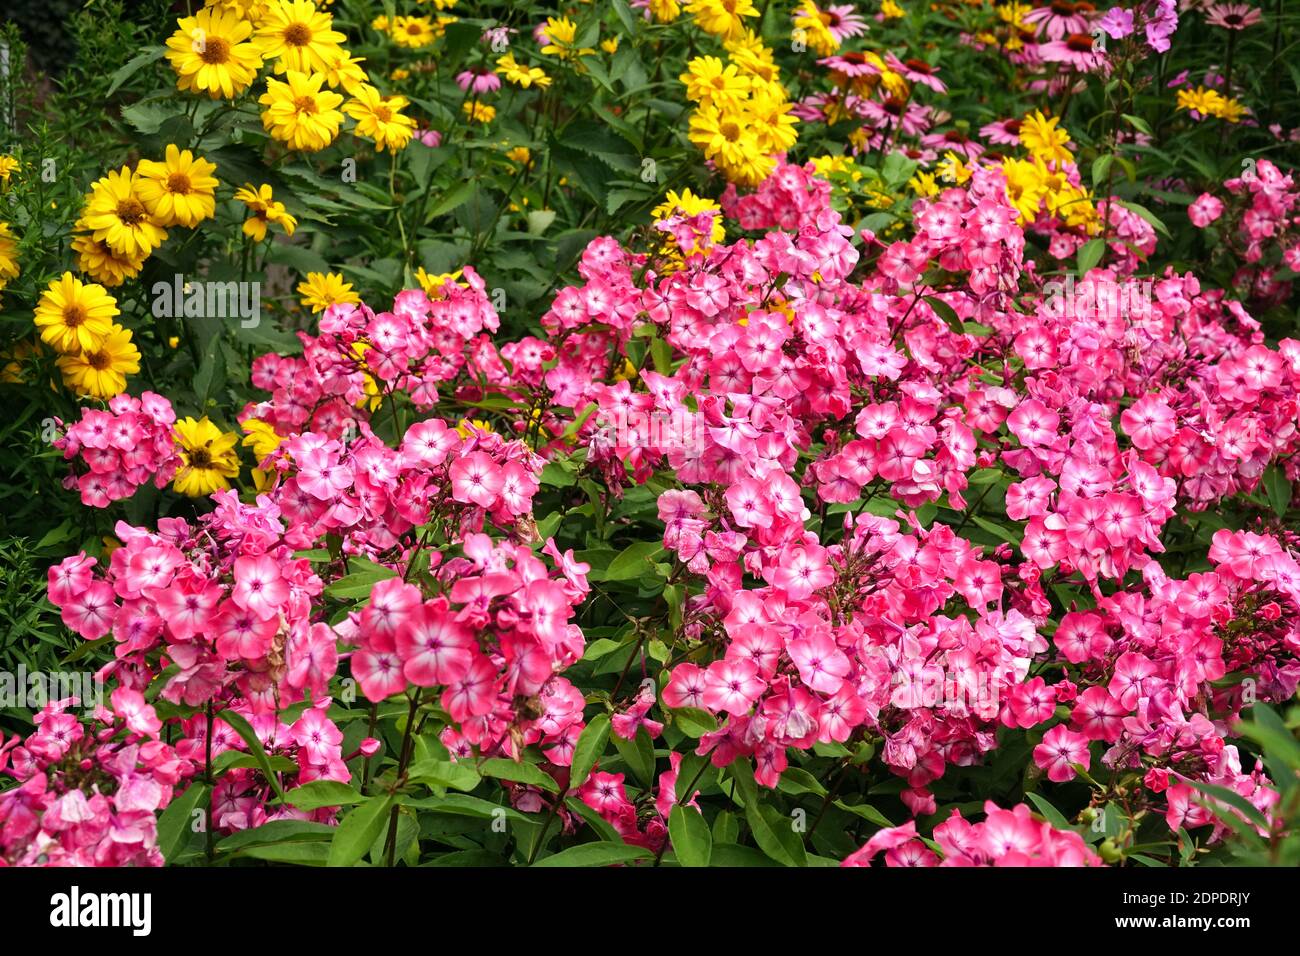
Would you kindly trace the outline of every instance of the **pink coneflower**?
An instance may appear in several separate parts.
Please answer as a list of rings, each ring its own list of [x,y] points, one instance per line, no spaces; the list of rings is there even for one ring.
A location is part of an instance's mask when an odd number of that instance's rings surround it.
[[[997,121],[983,126],[980,130],[980,135],[993,145],[1009,145],[1014,146],[1019,144],[1019,135],[1021,124],[1019,119],[1012,118]]]
[[[479,67],[465,70],[457,75],[456,82],[463,91],[481,94],[498,91],[501,84],[499,76],[490,69]]]
[[[907,103],[896,97],[889,97],[884,102],[866,101],[863,105],[863,111],[874,126],[880,129],[892,129],[896,127],[906,134],[915,136],[923,134],[929,127],[929,109],[914,103]]]
[[[922,144],[940,151],[951,151],[960,155],[968,161],[979,158],[984,151],[984,147],[961,131],[956,129],[938,133],[934,133],[923,136],[921,140]]]
[[[1260,22],[1262,18],[1261,11],[1244,3],[1224,3],[1209,6],[1206,10],[1208,24],[1230,30],[1240,31]]]
[[[863,34],[868,31],[868,26],[864,19],[851,4],[829,6],[821,12],[821,17],[831,35],[840,43],[850,38]]]
[[[441,145],[442,135],[440,131],[429,129],[417,131],[414,138],[427,147],[435,148]]]
[[[901,74],[911,83],[924,85],[939,93],[946,93],[946,86],[937,76],[937,68],[920,59],[913,58],[901,62],[893,53],[886,53],[886,62],[891,69]]]
[[[924,167],[928,167],[938,159],[938,153],[932,149],[909,146],[900,150],[906,158],[919,163]]]
[[[1052,2],[1037,7],[1023,16],[1024,24],[1042,24],[1043,31],[1050,40],[1060,40],[1072,33],[1087,33],[1090,18],[1096,9],[1092,3],[1086,2],[1073,3],[1068,0],[1052,0]]]
[[[1044,62],[1054,62],[1067,64],[1078,72],[1089,72],[1102,68],[1107,62],[1105,53],[1097,47],[1092,36],[1085,33],[1072,33],[1062,40],[1056,40],[1039,46],[1039,53]]]
[[[845,76],[851,79],[867,76],[880,75],[881,71],[879,67],[867,59],[864,54],[857,52],[849,52],[820,59],[817,63]]]

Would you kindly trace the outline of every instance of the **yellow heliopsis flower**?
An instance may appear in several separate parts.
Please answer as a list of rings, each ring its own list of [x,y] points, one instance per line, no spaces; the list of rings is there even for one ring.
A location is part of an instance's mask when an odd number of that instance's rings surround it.
[[[462,439],[468,440],[475,432],[484,433],[492,433],[493,430],[490,423],[484,420],[470,419],[460,419],[455,429]]]
[[[795,32],[792,37],[801,41],[810,49],[821,56],[829,56],[839,49],[840,42],[829,29],[827,18],[812,0],[802,0],[795,12],[793,18]]]
[[[745,29],[744,17],[759,17],[759,12],[751,0],[694,0],[686,6],[686,11],[693,15],[700,28],[706,32],[726,39],[737,35]]]
[[[766,89],[751,99],[748,108],[751,129],[757,140],[760,152],[767,154],[786,152],[794,146],[798,138],[795,126],[797,119],[791,113],[793,105],[769,89]]]
[[[259,419],[251,418],[241,423],[246,435],[241,444],[252,449],[254,456],[259,464],[275,453],[284,438],[277,433],[271,425]]]
[[[694,58],[687,65],[687,71],[679,76],[679,81],[686,85],[686,96],[694,102],[716,105],[721,109],[736,108],[748,97],[752,84],[750,77],[741,74],[737,66],[729,63],[725,64],[718,57],[706,55]]]
[[[18,248],[16,237],[12,234],[8,223],[0,221],[0,290],[3,290],[9,281],[19,276],[19,270],[17,258]]]
[[[369,82],[369,77],[360,65],[366,59],[353,57],[345,50],[343,55],[330,67],[324,71],[326,82],[333,90],[341,87],[350,94],[355,95],[357,89]]]
[[[265,108],[262,113],[263,125],[273,138],[286,143],[294,150],[314,152],[324,149],[337,137],[344,115],[337,109],[343,101],[342,95],[321,88],[326,78],[320,73],[310,75],[290,70],[283,81],[267,78],[267,92],[258,99]]]
[[[269,225],[279,225],[287,236],[293,236],[297,223],[296,218],[288,213],[282,203],[274,199],[272,187],[265,183],[256,188],[251,184],[247,184],[235,192],[234,198],[250,208],[250,217],[243,222],[242,232],[257,242],[264,241]]]
[[[249,39],[254,27],[235,10],[207,7],[190,16],[178,19],[178,29],[166,42],[168,59],[177,77],[178,88],[183,91],[208,94],[212,98],[232,99],[252,84],[262,63],[261,53]]]
[[[494,106],[476,101],[462,103],[462,111],[470,121],[479,122],[485,124],[492,122],[496,116],[496,110]]]
[[[126,390],[126,375],[139,373],[140,352],[133,343],[131,332],[114,323],[99,345],[93,349],[60,356],[57,363],[62,372],[65,384],[80,395],[107,400]]]
[[[541,88],[550,87],[552,80],[541,68],[524,66],[516,61],[513,54],[508,53],[498,59],[496,71],[505,77],[507,81],[523,88],[528,88],[535,85]]]
[[[147,256],[166,239],[166,232],[150,215],[139,194],[139,180],[127,166],[118,171],[109,173],[94,183],[82,219],[95,239],[102,240],[117,254],[126,257]]]
[[[973,170],[964,161],[961,156],[951,151],[947,151],[936,168],[936,174],[939,179],[947,183],[961,185],[969,181],[973,174]]]
[[[615,54],[619,48],[620,38],[617,34],[616,36],[600,41],[600,46],[602,50],[611,55]]]
[[[97,349],[112,329],[114,317],[119,314],[116,301],[100,284],[84,284],[69,272],[65,272],[60,279],[52,281],[41,297],[35,310],[35,322],[43,341],[61,353],[70,354]]]
[[[332,15],[319,11],[311,0],[270,0],[265,14],[259,23],[254,40],[263,57],[268,60],[275,60],[274,70],[278,75],[291,72],[312,73],[327,71],[346,55],[341,44],[347,39],[345,35],[332,29]]]
[[[7,185],[12,174],[19,169],[20,163],[15,157],[8,155],[0,155],[0,182]]]
[[[1036,218],[1047,189],[1043,176],[1047,171],[1041,159],[1031,161],[1012,159],[1004,160],[1001,167],[1006,181],[1006,191],[1009,202],[1017,210],[1019,224],[1025,225]]]
[[[652,210],[651,215],[657,221],[663,221],[675,215],[683,215],[693,217],[707,211],[713,211],[719,213],[714,217],[710,237],[711,245],[720,245],[725,239],[725,235],[721,206],[713,200],[695,195],[688,187],[679,192],[670,189],[666,194],[663,201]],[[680,250],[687,255],[701,254],[706,250],[697,242],[691,249]],[[672,240],[665,234],[665,241]]]
[[[177,492],[192,497],[203,497],[230,487],[230,480],[239,475],[239,462],[235,448],[239,438],[235,432],[224,433],[205,416],[199,420],[189,417],[176,421],[173,430],[173,437],[182,463],[174,478],[173,485]]]
[[[1069,162],[1074,157],[1068,147],[1070,136],[1067,130],[1057,127],[1060,121],[1059,117],[1045,117],[1042,112],[1037,110],[1026,116],[1022,122],[1019,133],[1020,142],[1035,156],[1047,162]]]
[[[901,6],[893,0],[882,0],[880,12],[885,21],[902,18],[906,13]]]
[[[660,23],[666,23],[674,21],[681,14],[681,7],[676,0],[649,0],[649,10],[656,21]]]
[[[541,47],[540,52],[544,55],[548,55],[567,60],[594,53],[592,48],[578,48],[576,42],[576,25],[566,17],[548,17],[544,29],[545,36],[548,42]]]
[[[163,226],[193,227],[214,214],[215,205],[214,193],[219,181],[212,175],[217,169],[216,165],[200,157],[194,157],[189,149],[182,151],[174,144],[168,144],[164,161],[140,160],[136,169],[137,194],[154,220]]]
[[[114,289],[125,281],[139,275],[146,257],[141,254],[126,256],[118,254],[102,240],[97,240],[86,229],[84,222],[79,220],[71,243],[73,251],[77,253],[77,269],[105,287]]]
[[[517,164],[525,166],[530,166],[532,162],[531,150],[524,146],[518,146],[512,148],[505,153],[506,158]]]
[[[345,282],[341,274],[309,272],[306,280],[298,285],[297,290],[301,297],[301,301],[315,313],[321,312],[333,305],[339,303],[357,304],[361,301],[359,295],[354,292],[350,283]]]
[[[418,49],[432,44],[438,38],[438,32],[430,17],[396,16],[391,25],[389,32],[395,44],[402,47]]]
[[[373,86],[363,85],[354,90],[354,98],[343,107],[345,113],[356,121],[355,134],[375,140],[377,151],[383,152],[386,147],[394,151],[404,149],[409,143],[416,125],[415,120],[399,112],[410,103],[405,97],[399,95],[384,97]]]

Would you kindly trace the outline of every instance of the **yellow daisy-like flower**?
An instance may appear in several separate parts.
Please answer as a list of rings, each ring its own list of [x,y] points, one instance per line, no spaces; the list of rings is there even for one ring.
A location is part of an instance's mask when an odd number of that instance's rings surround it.
[[[707,211],[714,211],[719,214],[714,217],[710,238],[713,245],[720,245],[725,239],[725,229],[720,205],[713,200],[696,195],[687,187],[679,193],[670,189],[665,195],[664,201],[654,208],[651,214],[656,221],[662,221],[672,216],[682,214],[692,217]],[[690,250],[684,250],[688,255],[704,251],[697,247]]]
[[[282,74],[290,72],[311,73],[327,71],[346,55],[341,45],[346,39],[345,35],[332,29],[332,15],[319,11],[311,0],[270,0],[265,15],[259,23],[254,41],[265,59],[275,59],[275,73]]]
[[[309,272],[306,280],[298,285],[297,290],[301,297],[301,301],[315,313],[322,312],[333,304],[342,303],[358,304],[361,300],[359,296],[340,274]]]
[[[8,223],[0,221],[0,291],[4,288],[10,280],[18,277],[19,269],[17,260],[18,246],[16,238],[12,233]]]
[[[507,81],[523,88],[528,88],[535,85],[541,88],[550,87],[552,80],[541,68],[523,66],[515,60],[513,54],[508,53],[498,59],[496,72],[504,76]]]
[[[324,71],[326,82],[330,87],[336,89],[341,87],[354,96],[358,89],[369,82],[369,77],[359,64],[365,62],[364,58],[355,58],[345,51],[343,55],[328,69]]]
[[[1009,202],[1017,210],[1019,223],[1023,225],[1035,219],[1047,189],[1043,174],[1047,171],[1040,158],[1034,161],[1007,159],[1001,164],[1006,182],[1006,191]]]
[[[611,55],[615,54],[619,47],[620,37],[616,35],[600,42],[600,46],[602,50]]]
[[[372,29],[382,33],[388,33],[392,25],[389,18],[385,15],[378,15],[372,20],[370,25]]]
[[[676,0],[649,0],[649,10],[656,21],[660,23],[666,23],[674,21],[681,14],[681,7]]]
[[[462,419],[457,425],[455,429],[462,439],[468,440],[476,432],[481,432],[491,433],[493,430],[490,423],[484,420],[468,419]]]
[[[973,176],[973,171],[958,154],[948,150],[936,168],[937,177],[942,181],[951,184],[961,185],[967,182]]]
[[[741,73],[735,64],[725,64],[718,57],[706,55],[692,59],[687,65],[687,71],[679,76],[679,81],[686,85],[686,96],[694,102],[716,105],[721,109],[738,108],[748,96],[752,85],[751,79]]]
[[[59,357],[57,363],[61,370],[65,384],[80,395],[107,400],[126,390],[126,376],[139,372],[140,351],[133,343],[131,332],[114,323],[97,348]]]
[[[422,266],[417,269],[415,276],[422,289],[430,299],[445,298],[443,291],[448,284],[456,285],[463,273],[459,270],[453,273],[429,274]]]
[[[147,256],[166,239],[166,231],[152,218],[139,193],[139,180],[127,166],[116,172],[110,172],[93,184],[82,220],[95,239],[105,241],[115,254],[126,257]]]
[[[512,148],[505,153],[506,158],[517,164],[525,166],[531,165],[532,159],[530,150],[524,146],[518,146]]]
[[[578,48],[576,44],[576,25],[566,17],[548,17],[544,31],[548,42],[539,51],[544,55],[549,55],[568,60],[584,55],[593,54],[594,50],[590,48]]]
[[[254,27],[238,11],[226,8],[206,7],[192,16],[179,18],[177,31],[166,41],[167,57],[177,77],[178,88],[183,91],[208,94],[212,98],[232,99],[252,84],[262,63],[262,57],[257,47],[249,40]]]
[[[389,32],[395,44],[401,47],[416,49],[431,45],[438,38],[438,32],[430,17],[399,16],[394,18]]]
[[[263,125],[273,138],[286,143],[294,150],[314,152],[324,149],[337,137],[344,115],[338,109],[344,97],[329,90],[321,90],[326,77],[320,73],[310,75],[290,70],[283,81],[267,78],[267,92],[258,99],[265,108],[262,114]]]
[[[839,48],[840,42],[831,32],[828,25],[829,17],[821,12],[812,0],[803,0],[794,13],[794,23],[795,31],[793,38],[801,41],[820,56],[830,56]]]
[[[265,184],[255,187],[251,184],[246,185],[235,192],[234,198],[249,207],[251,215],[244,221],[242,229],[243,233],[259,243],[264,240],[270,225],[279,225],[287,236],[293,236],[297,223],[296,218],[288,213],[284,205],[273,198],[272,186]]]
[[[725,39],[738,35],[745,29],[744,17],[759,17],[759,12],[751,0],[693,0],[686,6],[686,11],[693,15],[700,28],[706,32]]]
[[[189,149],[182,151],[174,144],[168,144],[164,161],[141,160],[136,167],[137,193],[151,216],[162,226],[174,226],[193,227],[203,220],[212,216],[215,209],[214,191],[220,183],[212,174],[217,170],[216,165],[200,157],[194,157]]]
[[[394,151],[404,149],[409,143],[416,125],[415,120],[399,112],[410,103],[405,97],[399,95],[384,97],[373,86],[363,85],[354,92],[354,98],[344,106],[344,112],[356,121],[356,134],[375,140],[377,151],[383,152],[386,147]]]
[[[43,341],[61,353],[70,354],[98,349],[113,327],[113,318],[119,314],[116,301],[101,285],[83,283],[69,272],[65,272],[61,278],[50,283],[35,309],[35,322]]]
[[[0,155],[0,182],[7,185],[12,174],[19,169],[19,162],[15,157],[8,155]]]
[[[906,13],[901,6],[893,0],[882,0],[880,11],[881,15],[886,21],[902,18]]]
[[[239,462],[235,448],[239,439],[236,433],[224,433],[205,416],[199,420],[189,417],[176,421],[173,430],[173,437],[182,463],[175,476],[173,486],[178,493],[193,497],[203,497],[230,487],[230,480],[239,475]]]
[[[469,120],[485,124],[492,122],[496,116],[496,110],[494,106],[477,101],[462,103],[462,110]]]
[[[1035,156],[1047,162],[1067,162],[1072,160],[1073,156],[1067,145],[1070,141],[1069,132],[1059,127],[1060,117],[1045,117],[1041,111],[1035,111],[1024,118],[1019,131],[1020,142]]]
[[[78,221],[72,243],[72,250],[77,253],[77,270],[88,275],[96,282],[108,288],[118,287],[126,280],[138,276],[146,259],[145,255],[122,256],[112,250],[104,241],[95,239],[86,229],[84,222]]]
[[[271,425],[259,419],[250,418],[242,423],[242,427],[246,434],[241,444],[252,449],[254,455],[259,464],[275,453],[284,438],[278,434]]]
[[[930,197],[938,195],[940,191],[935,174],[918,170],[909,181],[908,185],[919,197]]]

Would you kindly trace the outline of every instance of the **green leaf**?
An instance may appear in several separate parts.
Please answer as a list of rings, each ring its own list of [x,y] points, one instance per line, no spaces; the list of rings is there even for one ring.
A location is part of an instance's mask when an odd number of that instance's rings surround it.
[[[1282,470],[1277,464],[1273,464],[1264,472],[1263,481],[1270,505],[1279,518],[1284,517],[1289,507],[1292,496],[1292,488],[1290,483],[1286,478]]]
[[[711,856],[712,840],[709,827],[698,810],[675,803],[670,812],[668,827],[674,853],[683,867],[708,867]]]
[[[363,565],[355,558],[348,563],[350,573],[336,581],[325,589],[326,595],[339,600],[354,600],[368,597],[377,583],[397,576],[396,570],[368,562]]]
[[[578,788],[586,781],[596,763],[604,752],[610,735],[610,719],[608,714],[602,713],[592,719],[582,731],[576,744],[570,772],[569,788]]]
[[[771,858],[786,866],[806,866],[806,853],[801,839],[793,830],[793,820],[785,818],[773,807],[760,801],[752,769],[747,759],[739,759],[730,765],[729,772],[736,785],[736,792],[742,803],[750,829],[760,849]]]
[[[1103,238],[1094,238],[1085,243],[1079,248],[1076,259],[1076,269],[1080,277],[1084,276],[1101,261],[1105,246]]]
[[[615,734],[612,738],[614,745],[625,763],[633,772],[638,782],[647,789],[653,787],[655,766],[653,743],[644,727],[638,727],[636,735],[632,741]]]
[[[641,847],[605,842],[593,842],[568,848],[534,863],[534,867],[602,867],[632,862],[652,858],[650,851]]]
[[[664,551],[659,541],[638,541],[629,546],[613,558],[608,567],[602,572],[598,580],[615,581],[634,580],[651,570],[650,558]]]
[[[1061,830],[1070,829],[1070,825],[1064,816],[1048,801],[1037,793],[1027,792],[1026,796],[1035,806],[1047,821],[1054,827]]]
[[[233,853],[250,845],[307,841],[330,841],[336,832],[335,827],[315,822],[285,819],[270,822],[258,827],[240,831],[220,841],[215,849],[222,853]]]
[[[159,61],[164,55],[167,48],[163,46],[151,46],[131,59],[114,73],[109,87],[104,95],[110,97],[128,80],[141,69],[150,64]]]
[[[410,780],[428,786],[467,791],[475,789],[482,777],[472,764],[466,761],[454,761],[433,758],[416,761],[409,769],[408,774]]]
[[[342,819],[330,844],[327,865],[331,867],[350,867],[360,860],[378,838],[388,821],[393,799],[392,795],[377,795],[368,798],[348,812]]]
[[[184,849],[192,832],[192,814],[200,805],[209,792],[207,784],[197,783],[192,785],[182,794],[174,798],[160,816],[157,825],[157,845],[165,860],[170,860]]]
[[[248,858],[280,863],[303,866],[327,866],[331,848],[323,842],[299,842],[281,844],[259,844],[239,851],[235,855],[241,858]]]
[[[289,791],[286,795],[285,800],[301,810],[314,810],[326,807],[347,806],[361,802],[366,798],[350,785],[330,780],[315,780]]]
[[[838,799],[833,804],[838,808],[862,818],[883,828],[888,828],[893,826],[892,822],[874,807],[868,804],[850,804]]]
[[[230,710],[226,710],[215,714],[216,718],[226,722],[246,743],[250,751],[256,758],[259,767],[282,801],[286,797],[277,774],[274,771],[258,736],[246,719],[242,715]]]
[[[1268,820],[1256,807],[1235,791],[1223,786],[1196,781],[1188,779],[1187,784],[1210,797],[1227,804],[1239,812],[1253,824],[1266,831],[1271,829]],[[1233,822],[1231,815],[1208,801],[1203,801],[1220,819],[1229,824]]]
[[[450,192],[444,195],[438,202],[434,204],[425,217],[425,224],[460,207],[472,197],[476,188],[476,183],[473,179],[462,183]]]
[[[629,39],[635,37],[638,31],[637,22],[625,0],[608,0],[613,9],[617,17],[626,31]]]
[[[935,296],[923,296],[924,300],[947,325],[957,334],[964,334],[962,324],[957,314],[951,305]]]
[[[674,788],[677,802],[689,802],[693,795],[689,790],[694,791],[698,789],[700,780],[703,779],[705,766],[709,764],[710,758],[706,755],[697,754],[692,749],[683,755],[680,765]]]
[[[477,766],[481,775],[536,786],[551,792],[558,792],[560,788],[556,780],[533,764],[515,762],[505,758],[489,758]]]

